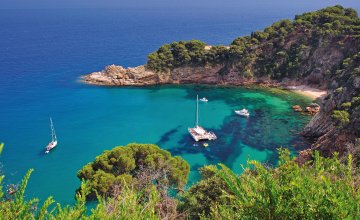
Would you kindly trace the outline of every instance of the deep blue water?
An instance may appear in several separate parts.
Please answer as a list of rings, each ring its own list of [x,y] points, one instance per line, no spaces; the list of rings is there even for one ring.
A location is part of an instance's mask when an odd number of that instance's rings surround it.
[[[210,44],[228,44],[238,36],[250,34],[253,30],[259,30],[280,19],[293,18],[295,14],[314,9],[319,6],[294,7],[290,4],[286,7],[253,7],[249,6],[233,8],[187,8],[183,10],[146,8],[118,9],[0,10],[0,142],[5,142],[6,146],[0,158],[8,182],[18,182],[29,168],[35,169],[29,184],[28,195],[44,198],[52,194],[59,202],[72,202],[74,193],[79,183],[76,177],[76,171],[104,150],[131,142],[155,143],[177,155],[183,156],[192,166],[191,181],[196,179],[196,169],[205,164],[221,162],[240,172],[239,163],[245,163],[248,157],[271,162],[276,161],[275,148],[279,146],[290,146],[302,141],[297,134],[310,118],[294,115],[289,106],[295,103],[305,103],[310,101],[292,94],[274,94],[262,90],[238,88],[218,88],[198,86],[135,88],[110,88],[87,86],[76,81],[80,75],[101,69],[106,65],[115,63],[127,66],[136,66],[146,62],[146,55],[163,44],[178,40],[200,39]],[[197,94],[207,96],[211,102],[200,106],[200,123],[216,131],[222,137],[207,148],[192,148],[192,142],[186,132],[187,127],[193,125],[194,98]],[[58,148],[49,155],[43,155],[43,149],[49,140],[49,116],[53,117],[59,140]],[[244,107],[250,108],[252,116],[247,120],[234,116],[232,110]]]

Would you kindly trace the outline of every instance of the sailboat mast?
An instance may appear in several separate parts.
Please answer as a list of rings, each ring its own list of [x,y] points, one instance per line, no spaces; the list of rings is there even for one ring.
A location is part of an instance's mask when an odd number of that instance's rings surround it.
[[[53,125],[53,128],[54,140],[57,141],[57,139],[54,127]]]
[[[56,136],[53,124],[52,119],[50,116],[51,130],[52,141],[55,141],[56,140]]]
[[[198,94],[197,96],[196,109],[196,127],[198,127]]]

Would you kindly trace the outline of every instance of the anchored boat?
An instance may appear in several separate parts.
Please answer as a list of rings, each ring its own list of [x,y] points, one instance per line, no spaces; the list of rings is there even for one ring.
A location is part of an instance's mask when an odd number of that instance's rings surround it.
[[[203,102],[208,102],[208,99],[204,97],[199,100]]]
[[[52,139],[50,143],[46,146],[46,150],[45,153],[49,153],[52,149],[56,147],[58,142],[57,143],[57,139],[53,123],[51,117],[50,119],[50,123],[51,133],[51,137]]]
[[[208,131],[206,131],[203,127],[199,126],[198,121],[198,103],[199,99],[197,94],[196,107],[196,120],[195,127],[191,128],[188,128],[188,130],[190,134],[193,138],[195,141],[206,140],[213,140],[217,139],[217,137],[214,132]]]
[[[241,110],[235,110],[235,113],[241,116],[248,117],[249,117],[250,114],[248,110],[247,109],[243,109]]]

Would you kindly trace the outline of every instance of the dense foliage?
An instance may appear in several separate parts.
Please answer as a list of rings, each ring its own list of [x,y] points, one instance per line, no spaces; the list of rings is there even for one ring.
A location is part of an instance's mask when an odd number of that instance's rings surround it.
[[[99,203],[88,212],[86,206],[86,196],[90,191],[91,187],[87,182],[83,182],[80,190],[76,195],[77,201],[74,205],[63,207],[59,204],[54,205],[54,198],[47,198],[41,206],[38,199],[25,199],[25,191],[32,169],[26,174],[20,186],[12,193],[2,191],[4,175],[0,179],[0,219],[185,219],[197,219],[201,218],[216,219],[356,219],[360,214],[360,195],[358,174],[352,165],[352,158],[350,154],[346,163],[342,163],[336,155],[332,158],[323,158],[316,152],[313,160],[304,165],[299,165],[291,158],[288,150],[281,149],[279,166],[275,168],[269,168],[256,161],[249,161],[242,175],[236,175],[224,165],[214,166],[206,166],[201,169],[202,179],[191,187],[182,197],[182,201],[178,208],[181,212],[176,212],[176,206],[164,206],[163,197],[155,185],[149,185],[141,189],[136,189],[129,185],[125,185],[110,197],[97,196]]]
[[[86,203],[86,199],[93,189],[90,182],[84,181],[76,194],[76,203],[71,206],[67,206],[63,207],[58,203],[54,206],[55,200],[51,197],[47,198],[41,206],[39,203],[39,199],[35,198],[29,199],[25,199],[25,191],[28,181],[33,170],[31,168],[23,179],[20,185],[16,185],[12,184],[7,186],[6,192],[3,191],[3,184],[4,176],[0,176],[0,219],[76,219],[170,219],[183,218],[182,214],[176,211],[177,200],[168,197],[163,195],[163,191],[152,184],[144,185],[140,188],[124,182],[121,188],[117,188],[110,197],[97,195],[98,203],[91,211],[87,211]],[[155,145],[137,145],[143,147],[152,148],[153,151],[159,149]],[[127,146],[138,146],[135,144],[130,144]],[[154,175],[153,172],[148,175]],[[4,147],[1,143],[0,147]]]
[[[224,61],[226,57],[227,48],[223,46],[214,46],[209,49],[205,48],[206,44],[198,40],[192,40],[190,41],[184,41],[174,42],[170,44],[166,44],[162,46],[155,52],[151,53],[148,57],[148,61],[146,67],[157,72],[167,72],[174,68],[186,65],[203,65],[207,63],[219,63]]]
[[[158,205],[161,199],[159,193],[153,188],[148,189],[148,191],[136,191],[132,188],[126,187],[118,194],[116,198],[112,198],[102,199],[100,196],[98,205],[89,212],[87,211],[86,204],[86,196],[88,192],[87,185],[82,183],[82,189],[76,196],[76,203],[71,206],[67,206],[63,207],[58,203],[54,206],[55,200],[51,197],[47,198],[41,206],[39,203],[39,199],[35,198],[27,200],[25,198],[25,191],[30,175],[33,170],[30,170],[25,176],[21,184],[14,194],[10,194],[2,191],[2,183],[3,177],[0,178],[0,182],[1,186],[0,191],[0,219],[37,219],[41,220],[46,219],[108,219],[158,219],[161,217]],[[144,193],[148,194],[148,200],[144,201]]]
[[[360,20],[355,10],[350,8],[344,8],[341,6],[333,6],[315,12],[305,13],[301,15],[297,15],[293,21],[289,20],[283,20],[275,23],[263,31],[257,31],[248,36],[236,38],[231,44],[230,47],[216,46],[205,48],[205,43],[195,40],[186,42],[182,41],[164,45],[154,52],[149,55],[146,67],[157,72],[167,72],[177,67],[189,65],[202,66],[208,64],[212,65],[217,64],[224,66],[220,73],[224,74],[234,71],[247,78],[265,76],[275,79],[286,77],[295,78],[300,78],[306,76],[317,67],[311,60],[317,56],[315,51],[320,48],[337,47],[346,57],[359,50],[360,36]],[[329,69],[338,64],[334,62],[329,67]]]
[[[217,207],[223,205],[228,205],[230,200],[225,196],[230,194],[230,189],[225,182],[217,173],[218,170],[216,166],[212,165],[208,165],[210,166],[205,166],[199,169],[201,176],[201,180],[196,183],[191,187],[188,190],[182,197],[182,201],[179,205],[179,209],[183,212],[187,212],[190,219],[195,219],[203,217],[209,217],[212,212]]]
[[[140,188],[151,183],[154,183],[162,188],[175,188],[180,189],[184,187],[187,182],[189,170],[190,170],[188,163],[178,156],[174,157],[167,151],[163,150],[156,145],[148,144],[137,144],[133,143],[123,147],[115,147],[114,149],[105,151],[104,153],[96,157],[94,161],[86,165],[78,172],[77,176],[82,180],[87,181],[91,190],[88,196],[89,199],[94,199],[97,193],[101,195],[111,195],[115,189],[125,184]]]
[[[196,218],[200,215],[215,219],[347,219],[356,219],[360,214],[360,192],[357,180],[353,176],[356,171],[352,166],[352,156],[348,157],[347,164],[341,163],[335,154],[334,158],[321,158],[318,152],[315,153],[313,161],[307,165],[301,166],[291,159],[289,150],[280,149],[280,160],[278,169],[269,168],[256,161],[249,162],[242,175],[236,175],[224,165],[220,165],[220,169],[211,167],[211,175],[205,175],[203,179],[190,188],[184,200],[187,204],[185,205]]]

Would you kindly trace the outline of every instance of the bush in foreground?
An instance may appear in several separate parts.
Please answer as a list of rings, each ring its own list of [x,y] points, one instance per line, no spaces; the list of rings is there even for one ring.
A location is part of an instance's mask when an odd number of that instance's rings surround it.
[[[157,146],[152,144],[139,144],[133,143],[123,147],[116,147],[111,150],[104,151],[104,153],[96,157],[94,161],[86,165],[78,172],[77,176],[82,180],[87,181],[90,188],[90,193],[87,198],[96,199],[96,193],[102,196],[108,196],[124,185],[130,185],[136,188],[141,189],[153,184],[162,189],[182,189],[187,182],[190,167],[188,163],[179,156],[172,157],[168,151],[163,150]]]
[[[50,196],[40,207],[38,198],[28,200],[24,198],[26,186],[32,170],[26,174],[22,183],[16,192],[10,195],[2,190],[3,184],[0,185],[0,219],[185,219],[197,219],[201,218],[216,219],[357,219],[360,214],[360,192],[359,187],[356,183],[356,171],[352,165],[352,156],[348,157],[347,163],[341,163],[335,154],[333,158],[323,158],[316,152],[314,156],[314,160],[304,165],[299,165],[291,158],[288,150],[280,149],[280,159],[278,168],[269,168],[256,161],[249,161],[242,175],[237,175],[224,165],[214,166],[206,166],[201,169],[202,179],[191,187],[182,199],[182,204],[178,207],[181,212],[170,210],[166,206],[162,206],[163,202],[163,197],[155,185],[150,185],[140,190],[126,184],[115,194],[111,197],[98,196],[98,205],[89,212],[86,211],[86,196],[92,186],[86,182],[82,183],[81,190],[77,193],[75,205],[63,207],[59,204],[53,205],[54,201]],[[2,175],[0,182],[4,179]]]

